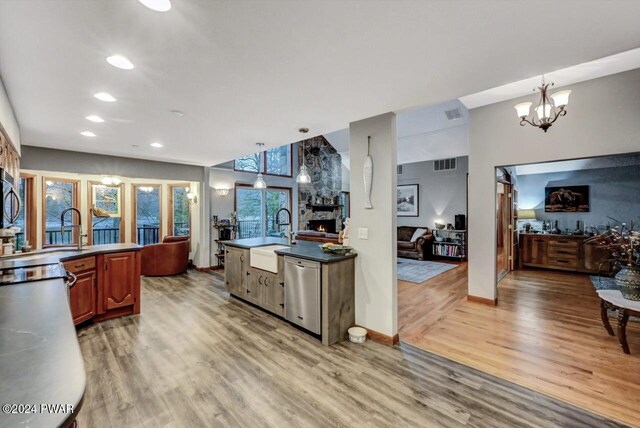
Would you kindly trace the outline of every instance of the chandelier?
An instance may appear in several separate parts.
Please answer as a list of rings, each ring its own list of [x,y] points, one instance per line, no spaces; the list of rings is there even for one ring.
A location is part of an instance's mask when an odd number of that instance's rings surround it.
[[[531,102],[526,102],[518,104],[514,106],[520,119],[520,125],[524,127],[526,123],[539,128],[546,132],[559,117],[566,115],[565,107],[567,106],[569,97],[571,90],[564,90],[556,92],[552,94],[547,93],[549,86],[553,86],[553,83],[545,83],[543,75],[541,86],[537,88],[541,95],[539,103],[535,110],[537,119],[532,116],[529,118]]]

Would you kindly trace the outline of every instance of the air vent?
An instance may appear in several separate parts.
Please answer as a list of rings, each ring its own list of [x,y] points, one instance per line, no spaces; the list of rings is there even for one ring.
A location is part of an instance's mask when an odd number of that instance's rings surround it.
[[[449,121],[459,119],[462,117],[461,112],[459,108],[455,108],[455,109],[445,111],[445,114],[447,118]]]
[[[456,158],[451,158],[447,159],[435,160],[433,165],[434,171],[438,171],[455,170],[456,168]]]
[[[397,175],[402,175],[403,173],[403,165],[397,165]]]

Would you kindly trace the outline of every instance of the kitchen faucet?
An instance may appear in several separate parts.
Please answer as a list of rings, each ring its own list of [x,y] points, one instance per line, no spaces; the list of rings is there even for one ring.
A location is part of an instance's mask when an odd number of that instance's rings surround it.
[[[88,236],[82,233],[82,224],[81,213],[76,207],[71,207],[64,210],[61,215],[61,230],[62,238],[64,239],[65,228],[64,219],[66,213],[70,211],[75,211],[78,216],[78,224],[74,225],[74,224],[67,226],[72,229],[77,227],[79,231],[78,243],[77,246],[79,251],[82,250],[82,246],[83,238]]]
[[[277,211],[275,217],[276,221],[276,225],[279,231],[281,226],[287,226],[287,230],[285,234],[288,240],[288,245],[293,245],[296,243],[294,239],[294,234],[292,230],[292,216],[290,211],[286,208],[282,208]],[[288,223],[280,223],[279,216],[282,211],[286,212],[288,216]]]

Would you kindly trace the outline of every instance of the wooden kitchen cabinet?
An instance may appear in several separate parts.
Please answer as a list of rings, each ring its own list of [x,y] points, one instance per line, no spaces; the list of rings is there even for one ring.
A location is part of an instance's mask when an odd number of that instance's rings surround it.
[[[77,280],[74,286],[70,289],[69,296],[69,301],[72,317],[75,325],[79,324],[96,316],[97,284],[97,273],[95,267],[95,257],[86,257],[84,258],[65,262],[64,266],[66,270],[76,275]]]
[[[105,254],[97,257],[102,258],[101,268],[103,269],[102,282],[102,309],[105,311],[131,306],[136,303],[136,286],[139,286],[139,270],[137,273],[136,252],[124,252],[120,253]]]
[[[263,297],[263,289],[264,273],[266,272],[255,268],[249,267],[246,272],[246,293],[244,297],[247,301],[261,306]]]
[[[225,277],[225,285],[228,291],[232,294],[244,298],[246,295],[246,283],[247,277],[246,273],[249,259],[248,256],[249,251],[234,247],[227,247],[225,250],[225,267],[224,271]]]

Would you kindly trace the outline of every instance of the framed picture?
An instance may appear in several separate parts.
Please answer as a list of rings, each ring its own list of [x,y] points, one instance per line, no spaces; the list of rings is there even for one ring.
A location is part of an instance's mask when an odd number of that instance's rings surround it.
[[[93,185],[93,205],[103,213],[109,215],[109,217],[121,217],[121,190],[120,186],[114,187],[98,184],[100,185]]]
[[[419,184],[412,184],[410,185],[397,185],[397,216],[408,217],[419,217]]]
[[[545,212],[590,212],[589,197],[589,185],[581,185],[577,186],[547,187],[545,189]]]

